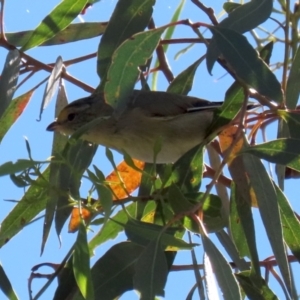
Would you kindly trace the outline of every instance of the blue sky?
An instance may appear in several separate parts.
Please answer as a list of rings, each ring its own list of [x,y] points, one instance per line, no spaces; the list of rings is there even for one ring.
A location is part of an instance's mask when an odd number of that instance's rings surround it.
[[[12,284],[20,299],[28,299],[27,282],[31,269],[34,265],[44,262],[60,263],[76,238],[76,234],[69,234],[66,227],[62,233],[62,247],[60,245],[53,229],[42,257],[40,257],[40,249],[42,233],[42,219],[24,229],[0,250],[0,260]],[[31,146],[33,158],[37,160],[44,160],[51,155],[52,134],[44,130],[54,117],[54,101],[51,102],[43,114],[41,122],[37,122],[44,89],[44,85],[35,92],[35,93],[24,113],[5,137],[0,146],[0,164],[22,158],[27,158],[26,148],[24,138],[26,136]],[[11,0],[6,2],[5,17],[5,31],[10,32],[33,29],[53,8],[60,1],[50,0],[46,1],[30,0],[17,1]],[[198,97],[216,101],[223,100],[226,90],[233,81],[222,68],[215,67],[211,77],[207,72],[205,64],[201,64],[198,70],[193,89],[190,94]],[[29,55],[46,63],[53,63],[59,54],[65,60],[96,52],[99,41],[99,37],[92,40],[75,43],[59,47],[42,47],[28,51]],[[184,299],[195,282],[193,272],[186,272],[182,274],[173,272],[166,288],[166,299]],[[169,46],[168,59],[175,75],[184,69],[205,53],[204,45],[195,45],[188,53],[174,60],[176,52],[186,46]],[[15,187],[8,177],[0,177],[0,221],[13,209],[14,203],[2,200],[19,200],[25,191]],[[96,73],[96,59],[92,59],[87,62],[69,67],[67,71],[77,78],[94,87],[98,85],[99,79]],[[87,13],[75,22],[90,21],[107,21],[116,3],[116,0],[103,0],[87,10]],[[170,20],[180,0],[165,0],[156,2],[154,17],[157,26],[164,25],[166,20]],[[208,22],[201,11],[189,2],[182,14],[181,19],[190,19],[194,21]],[[105,156],[103,147],[99,147],[94,163],[107,175],[112,169]],[[297,211],[300,207],[297,200],[297,181],[288,181],[286,185],[288,197]],[[47,76],[47,72],[40,72],[18,90],[14,96],[21,95]],[[260,259],[264,259],[272,254],[264,233],[260,229],[258,245],[262,253]],[[86,96],[86,92],[66,81],[67,92],[69,101]],[[175,264],[191,264],[191,257],[189,252],[181,252],[176,259]],[[190,37],[195,37],[192,31],[183,26],[178,26],[175,33],[175,37],[186,37],[187,31]],[[96,256],[92,259],[92,263],[110,248],[116,241],[112,241],[97,249]],[[158,84],[158,90],[165,90],[168,84],[160,73]],[[33,286],[34,295],[38,290],[45,280],[35,280]],[[6,50],[0,48],[0,65],[2,66],[7,54]],[[51,289],[40,299],[50,299],[56,284],[52,284]],[[214,1],[215,12],[220,12],[223,1]],[[200,264],[203,258],[201,246],[195,248]],[[125,294],[121,299],[137,299],[134,292]],[[276,127],[272,127],[267,133],[269,138],[274,138]],[[89,186],[84,183],[81,191],[83,196],[87,194]],[[281,49],[272,58],[273,62],[280,60]],[[258,213],[254,211],[256,225],[261,228]],[[52,269],[41,269],[40,272],[50,273]],[[116,160],[121,161],[122,157],[116,153]],[[281,292],[276,285],[271,285],[276,291]],[[119,236],[117,241],[124,240],[125,236]],[[195,242],[200,243],[200,239],[195,236]],[[93,237],[93,233],[89,233],[89,237]]]

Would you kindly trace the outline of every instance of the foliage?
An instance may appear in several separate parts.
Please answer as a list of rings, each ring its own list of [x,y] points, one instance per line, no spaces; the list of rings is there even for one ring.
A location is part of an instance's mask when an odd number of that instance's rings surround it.
[[[243,299],[244,294],[250,299],[277,299],[276,291],[269,286],[268,277],[271,272],[287,299],[296,299],[298,285],[293,285],[291,263],[300,262],[300,222],[284,192],[285,179],[299,177],[300,165],[299,112],[296,107],[300,91],[299,78],[300,51],[298,37],[299,8],[297,3],[292,9],[289,1],[253,0],[244,4],[228,2],[224,3],[225,18],[219,22],[213,10],[197,0],[181,1],[170,23],[167,19],[163,26],[156,27],[152,12],[156,4],[154,0],[119,0],[106,23],[70,23],[91,4],[98,5],[97,1],[66,0],[59,3],[34,30],[6,34],[1,26],[0,46],[8,50],[0,81],[0,141],[10,132],[10,128],[24,111],[35,90],[47,81],[41,108],[41,115],[58,87],[59,91],[56,102],[56,115],[66,103],[64,81],[68,81],[88,92],[101,91],[112,106],[121,110],[126,104],[126,98],[139,80],[145,89],[151,84],[152,74],[162,73],[169,83],[168,91],[186,95],[197,83],[194,79],[198,67],[206,62],[208,77],[217,63],[234,79],[224,95],[225,103],[216,112],[205,143],[190,151],[172,165],[145,164],[124,154],[124,161],[117,166],[109,149],[105,153],[113,168],[110,176],[104,176],[98,165],[90,165],[98,146],[86,142],[54,134],[51,160],[39,161],[32,157],[30,145],[26,142],[28,158],[0,164],[0,176],[9,176],[16,186],[24,188],[24,195],[1,223],[0,242],[1,248],[44,212],[43,233],[41,248],[43,253],[52,225],[60,237],[64,225],[70,216],[69,232],[79,232],[76,241],[60,265],[53,265],[54,272],[33,299],[39,299],[54,279],[59,279],[53,299],[114,299],[129,290],[137,290],[143,300],[165,295],[164,289],[170,272],[176,269],[184,271],[186,266],[173,266],[177,252],[185,250],[192,253],[195,283],[187,297],[191,299],[197,290],[201,299],[215,299],[218,287],[224,299]],[[97,53],[63,63],[60,56],[54,64],[46,64],[26,54],[30,48],[65,44],[101,36]],[[175,77],[167,63],[168,45],[184,43],[205,45],[205,50]],[[99,86],[94,89],[71,76],[66,70],[72,63],[83,62],[96,55]],[[274,257],[266,261],[261,261],[256,242],[257,228],[252,212],[258,209],[268,238]],[[90,268],[90,259],[98,247],[117,236],[122,231],[128,239],[114,245]],[[13,96],[39,69],[48,72],[49,77],[19,96]],[[180,20],[180,14],[185,5],[191,5],[199,11],[199,21],[206,15],[209,23]],[[0,271],[0,288],[9,299],[18,299],[2,265]],[[279,123],[277,139],[260,143],[256,137],[275,121]],[[282,41],[285,46],[280,63],[270,66],[270,57]],[[172,39],[173,29],[184,25],[184,33],[180,39]],[[247,113],[247,103],[249,99],[260,104],[260,109]],[[83,195],[80,186],[82,181],[90,184],[90,195]],[[199,266],[194,254],[203,246],[203,263]],[[276,179],[267,169],[267,162],[276,164]],[[87,238],[87,227],[93,227],[96,231],[89,242]],[[202,245],[193,242],[191,234],[200,234]],[[210,165],[204,164],[204,151],[207,147]],[[36,278],[37,265],[30,278],[30,282]],[[209,184],[204,187],[202,178],[210,178]],[[0,14],[3,20],[4,4],[3,0]],[[260,268],[265,268],[267,275],[263,276]],[[159,151],[159,145],[154,145],[154,151]],[[97,199],[90,196],[95,190]],[[187,55],[188,47],[180,55]],[[278,265],[279,275],[273,269]],[[219,243],[223,244],[224,250],[220,250]]]

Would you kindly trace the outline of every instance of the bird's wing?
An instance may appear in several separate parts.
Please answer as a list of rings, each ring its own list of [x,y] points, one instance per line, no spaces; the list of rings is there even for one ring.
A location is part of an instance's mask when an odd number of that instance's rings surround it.
[[[170,92],[161,92],[143,91],[139,91],[135,90],[131,96],[131,100],[129,105],[132,110],[136,108],[142,110],[146,114],[152,116],[164,117],[173,116],[186,113],[193,112],[201,110],[214,109],[221,106],[222,102],[212,102],[205,100],[192,97],[169,93]]]

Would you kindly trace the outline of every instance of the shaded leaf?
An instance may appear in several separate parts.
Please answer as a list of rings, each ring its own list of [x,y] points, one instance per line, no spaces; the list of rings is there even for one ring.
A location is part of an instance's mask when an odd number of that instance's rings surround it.
[[[288,166],[293,169],[300,171],[300,140],[296,139],[285,138],[279,139],[260,144],[245,148],[243,152],[252,154],[258,157],[266,160],[270,162]]]
[[[214,112],[214,118],[210,126],[207,131],[208,134],[228,124],[237,114],[240,110],[245,100],[244,90],[241,86],[237,80],[227,89],[224,102],[221,107],[216,109]],[[268,64],[270,59],[273,47],[273,42],[271,42],[266,45],[260,50],[260,55],[263,60]],[[230,4],[229,2],[226,3]]]
[[[120,112],[123,111],[127,104],[128,99],[131,94],[140,72],[138,67],[145,64],[152,54],[159,42],[161,35],[166,28],[159,28],[136,34],[119,46],[115,51],[112,56],[111,64],[107,72],[107,78],[108,80],[105,85],[104,92],[106,101]]]
[[[86,229],[82,222],[79,228],[78,235],[75,244],[73,256],[73,268],[75,279],[83,297],[88,300],[94,300],[94,292],[92,284],[92,280],[90,268],[90,258],[88,246],[87,241]]]
[[[260,24],[267,20],[272,12],[273,2],[272,0],[253,0],[237,7],[230,13],[229,13],[228,17],[221,21],[218,26],[215,26],[215,28],[226,28],[231,29],[239,33],[243,33],[255,28]],[[208,47],[207,56],[207,67],[210,74],[214,64],[218,57],[222,53],[221,48],[217,46],[217,41],[214,35]],[[231,9],[235,3],[227,3],[226,5],[231,5]]]
[[[147,300],[145,299],[151,300],[155,298],[157,295],[164,296],[164,288],[166,283],[168,272],[168,268],[166,258],[159,241],[159,239],[155,239],[145,248],[139,257],[135,265],[135,273],[133,279],[134,289],[138,290],[141,294],[141,299]]]
[[[283,95],[282,93],[281,86],[276,77],[249,43],[245,37],[233,30],[219,27],[209,27],[213,33],[219,48],[223,55],[235,72],[238,78],[242,80],[249,87],[254,89],[261,94],[277,102],[282,102]]]
[[[231,190],[230,213],[230,227],[232,239],[236,246],[239,252],[240,257],[248,256],[251,260],[252,274],[260,278],[261,274],[259,262],[259,257],[256,244],[256,236],[253,217],[251,209],[251,203],[246,201],[244,193],[242,196],[238,186],[232,185]],[[232,161],[232,168],[236,162]]]
[[[184,241],[173,236],[176,230],[177,229],[169,228],[163,233],[161,233],[164,227],[159,225],[138,221],[133,219],[129,219],[125,226],[125,232],[128,238],[132,241],[141,245],[148,245],[152,241],[160,237],[161,244],[164,248],[168,247],[174,251],[180,249],[191,249],[196,244],[189,244]]]
[[[0,262],[0,288],[5,295],[9,300],[18,300],[18,298],[9,280],[9,279],[6,274]]]
[[[289,291],[291,290],[291,282],[289,266],[287,260],[283,238],[282,227],[277,199],[277,195],[274,187],[263,165],[259,159],[249,154],[244,154],[243,159],[246,171],[249,177],[250,182],[257,199],[259,209],[261,217],[267,233],[268,238],[275,256],[284,281]]]
[[[178,161],[173,164],[171,177],[170,176],[167,184],[174,183],[178,185],[182,192],[193,192],[198,191],[200,187],[203,174],[203,155],[204,147],[202,143],[201,145],[194,147],[181,157]]]
[[[135,265],[144,248],[144,247],[138,245],[130,242],[123,242],[113,246],[96,262],[92,268],[92,280],[94,285],[95,299],[108,300],[114,299],[129,290],[133,290],[133,279],[135,272]]]
[[[284,239],[288,247],[289,247],[293,254],[298,260],[300,263],[300,239],[299,235],[300,229],[300,224],[299,220],[296,216],[288,200],[285,196],[283,192],[279,189],[277,185],[275,185],[280,213],[282,223],[282,227]]]
[[[48,197],[48,188],[49,166],[31,185],[26,192],[22,198],[12,210],[5,218],[1,223],[0,240],[0,248],[6,243],[14,236],[19,232],[43,210],[45,209],[46,204]]]
[[[18,50],[10,50],[7,55],[1,75],[0,84],[0,93],[1,97],[0,106],[0,118],[1,118],[9,105],[13,97],[16,88],[19,75],[19,73],[21,58]]]
[[[299,98],[300,90],[299,80],[300,74],[300,45],[297,49],[295,56],[293,60],[288,78],[287,82],[286,91],[286,104],[287,108],[293,109],[295,108]]]
[[[135,211],[135,203],[133,203],[126,206],[126,211],[122,210],[118,212],[109,220],[103,225],[97,234],[93,237],[89,243],[89,247],[91,255],[95,248],[99,246],[107,241],[111,239],[113,239],[125,228],[120,224],[124,224],[128,221],[128,217],[127,212],[131,215],[134,215]]]
[[[56,208],[58,200],[58,191],[55,189],[50,189],[46,207],[45,214],[43,230],[43,234],[41,248],[41,254],[43,253],[46,242],[50,231]],[[53,144],[51,152],[51,156],[55,159],[64,148],[68,140],[68,137],[61,134],[57,132],[54,132],[53,140]],[[65,88],[62,79],[60,84],[57,96],[55,108],[55,117],[57,117],[62,108],[66,106],[68,102],[66,96]],[[49,184],[54,187],[58,187],[61,185],[59,175],[59,171],[61,167],[61,163],[54,163],[53,160],[50,166]]]
[[[77,288],[73,270],[73,265],[72,260],[73,262],[73,257],[71,257],[68,261],[59,275],[58,280],[58,285],[54,295],[53,300],[57,300],[66,299],[70,294],[72,295],[76,293],[77,290],[78,292],[78,286]]]
[[[258,287],[255,280],[252,275],[250,271],[243,271],[243,272],[236,274],[236,278],[246,294],[249,298],[249,299],[262,300],[270,299],[271,300],[275,300],[279,299],[277,297],[268,286],[264,279],[260,279],[261,283],[261,287]]]
[[[55,218],[55,225],[57,234],[59,235],[65,222],[71,214],[72,208],[69,204],[69,194],[75,199],[80,199],[79,190],[82,175],[90,164],[97,148],[97,145],[92,145],[87,142],[82,140],[78,140],[75,144],[68,143],[64,149],[61,157],[66,163],[60,165],[60,169],[58,172],[58,186],[56,187],[59,192],[57,195],[58,199],[57,202],[57,206]]]
[[[1,165],[0,166],[0,176],[3,176],[12,174],[16,173],[21,172],[29,168],[31,168],[35,166],[37,164],[42,163],[44,162],[39,161],[35,161],[27,159],[18,159],[15,163],[11,162],[7,162]]]
[[[124,41],[132,36],[132,35],[144,30],[149,23],[153,10],[154,0],[133,0],[129,2],[128,0],[119,0],[111,17],[105,32],[102,36],[98,51],[97,72],[104,84],[105,80],[106,74],[111,61],[111,58],[116,48]]]
[[[204,57],[199,59],[179,74],[178,74],[168,87],[167,92],[178,94],[187,95],[190,91],[192,87],[194,79],[195,74],[199,65],[203,61]]]

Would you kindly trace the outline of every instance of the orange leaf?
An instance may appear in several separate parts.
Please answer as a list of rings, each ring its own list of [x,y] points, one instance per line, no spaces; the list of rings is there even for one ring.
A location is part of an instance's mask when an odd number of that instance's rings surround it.
[[[126,192],[123,187],[116,172],[114,171],[109,175],[106,177],[106,181],[111,182],[111,187],[118,199],[119,198],[126,198],[128,194],[132,193],[140,184],[142,173],[138,171],[137,171],[130,167],[123,160],[117,167],[118,172],[123,182],[124,188],[125,186]],[[136,167],[140,169],[143,169],[145,163],[137,160],[133,160]]]
[[[0,119],[0,142],[11,126],[12,126],[22,113],[27,105],[34,91],[35,90],[30,90],[30,91],[22,95],[11,101],[9,105]]]
[[[78,207],[73,207],[71,215],[71,218],[68,227],[68,232],[73,233],[77,231],[82,217],[86,223],[89,223],[92,217],[92,211],[84,207],[81,207],[81,213],[80,210]]]

